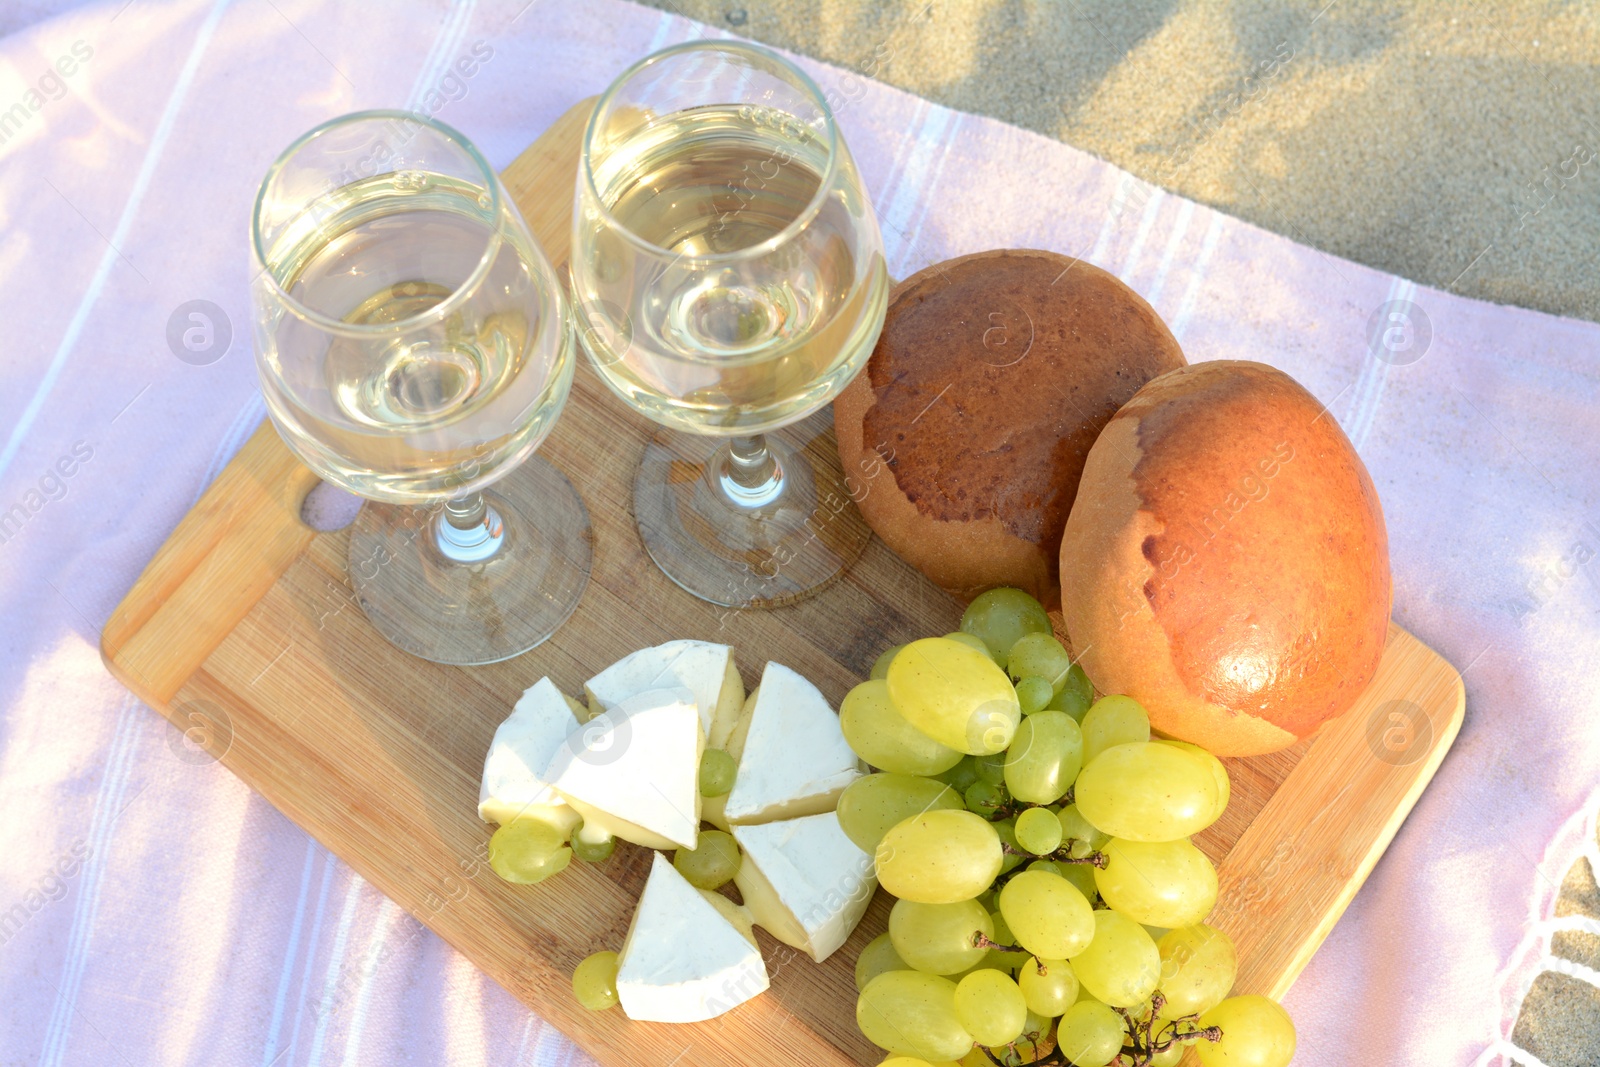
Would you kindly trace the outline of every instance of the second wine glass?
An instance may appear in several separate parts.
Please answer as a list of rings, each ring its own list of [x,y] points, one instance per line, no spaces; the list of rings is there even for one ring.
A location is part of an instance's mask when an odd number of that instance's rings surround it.
[[[695,42],[655,53],[626,71],[600,99],[586,133],[578,175],[571,271],[580,339],[603,379],[631,406],[663,426],[648,446],[634,486],[635,515],[647,552],[675,583],[705,600],[732,607],[767,607],[797,600],[819,589],[851,564],[871,537],[843,482],[826,407],[864,365],[882,329],[889,285],[877,220],[825,97],[807,74],[773,52],[738,42]]]

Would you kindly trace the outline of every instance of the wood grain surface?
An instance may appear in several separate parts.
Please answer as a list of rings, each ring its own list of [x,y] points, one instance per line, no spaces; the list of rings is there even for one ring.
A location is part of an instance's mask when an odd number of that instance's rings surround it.
[[[632,473],[653,427],[624,407],[588,369],[580,369],[568,406],[541,453],[570,476],[589,506],[596,538],[592,580],[574,617],[545,645],[501,665],[442,668],[390,647],[367,623],[345,578],[346,535],[314,532],[300,522],[300,502],[317,482],[264,423],[154,559],[104,628],[103,657],[119,678],[358,872],[605,1064],[866,1064],[883,1058],[855,1029],[853,964],[861,944],[884,929],[889,904],[881,893],[847,946],[821,966],[761,934],[772,982],[770,992],[710,1023],[682,1026],[630,1022],[618,1011],[588,1013],[569,995],[569,970],[592,950],[620,947],[649,863],[649,851],[624,844],[599,867],[578,863],[545,886],[516,886],[498,880],[484,860],[489,828],[476,819],[477,784],[488,741],[520,692],[545,674],[571,694],[594,672],[640,646],[678,637],[732,643],[748,686],[772,657],[812,678],[835,705],[888,645],[954,629],[962,607],[874,540],[846,576],[809,601],[769,612],[736,613],[698,601],[671,584],[645,557],[629,512]],[[1225,816],[1197,840],[1219,867],[1221,895],[1213,921],[1234,936],[1242,958],[1238,990],[1278,995],[1288,988],[1372,868],[1447,751],[1464,715],[1462,681],[1448,663],[1403,631],[1393,627],[1379,675],[1357,706],[1307,742],[1271,756],[1229,761],[1234,798]],[[504,179],[554,263],[565,263],[577,151],[590,103],[579,104],[504,171]]]

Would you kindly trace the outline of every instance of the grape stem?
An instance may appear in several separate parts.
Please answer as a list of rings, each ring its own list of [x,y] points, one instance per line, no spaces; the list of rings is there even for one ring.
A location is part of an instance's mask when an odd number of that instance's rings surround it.
[[[1036,854],[1022,849],[1014,848],[1002,841],[1002,850],[1004,854],[1032,859],[1045,859],[1058,863],[1087,864],[1103,870],[1108,865],[1108,857],[1104,852],[1096,851],[1079,858],[1070,855],[1070,844],[1050,853]]]
[[[1077,857],[1070,855],[1070,843],[1045,857],[1053,862],[1075,864],[1087,864],[1103,870],[1107,867],[1109,860],[1107,854],[1101,851],[1093,851],[1082,857]]]
[[[1013,945],[1006,945],[996,942],[980,931],[976,931],[973,940],[974,947],[990,949],[1005,952],[1026,952],[1027,950],[1019,946]]]
[[[1165,1038],[1152,1046],[1152,1052],[1159,1052],[1167,1050],[1173,1043],[1201,1038],[1214,1043],[1221,1040],[1223,1033],[1219,1026],[1213,1026],[1202,1028],[1197,1027],[1189,1031],[1181,1032],[1176,1031],[1177,1020],[1168,1025],[1172,1032]],[[1196,1017],[1186,1017],[1184,1021],[1194,1022]]]
[[[1022,802],[1002,802],[992,809],[985,818],[991,822],[999,822],[1017,815],[1030,806]]]
[[[1027,810],[1034,808],[1048,808],[1052,805],[1018,800],[1009,796],[1003,785],[998,787],[1007,799],[999,803],[986,817],[988,821],[995,822],[1016,816]],[[1074,787],[1069,787],[1065,794],[1054,803],[1064,806],[1073,804],[1075,800]]]
[[[1065,845],[1050,853],[1031,853],[1025,848],[1013,848],[1000,840],[1000,851],[1008,856],[1021,856],[1025,859],[1047,859],[1054,864],[1087,864],[1105,871],[1107,862],[1110,862],[1105,853],[1091,853],[1086,856],[1074,856],[1070,851],[1071,845]]]
[[[1129,1043],[1125,1045],[1121,1057],[1129,1057],[1129,1067],[1147,1067],[1155,1055],[1168,1051],[1174,1044],[1202,1038],[1214,1043],[1222,1038],[1222,1028],[1215,1026],[1202,1028],[1197,1025],[1198,1015],[1188,1015],[1170,1021],[1158,1029],[1154,1025],[1167,1000],[1158,989],[1152,996],[1147,1015],[1140,1021],[1124,1008],[1113,1008],[1123,1017],[1128,1033]],[[1192,1028],[1184,1031],[1179,1028],[1185,1022]]]

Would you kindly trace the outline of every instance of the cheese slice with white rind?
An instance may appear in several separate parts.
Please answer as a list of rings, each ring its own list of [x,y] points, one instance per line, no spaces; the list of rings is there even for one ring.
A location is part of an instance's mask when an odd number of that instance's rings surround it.
[[[756,823],[832,811],[842,790],[863,773],[860,761],[844,739],[838,717],[817,688],[795,671],[774,662],[768,662],[746,721],[737,725],[745,732],[734,785],[722,810],[727,823]]]
[[[580,817],[548,784],[542,774],[567,737],[580,726],[570,700],[545,676],[524,692],[507,718],[497,728],[486,755],[478,808],[482,820],[502,825],[518,817],[535,817],[553,824],[566,836]]]
[[[613,836],[652,848],[695,847],[701,816],[698,770],[704,739],[693,693],[683,688],[648,690],[629,697],[570,733],[543,775],[557,793],[581,815],[584,821],[578,835],[585,841],[597,842]]]
[[[769,979],[757,946],[716,906],[679,874],[663,855],[656,853],[619,958],[616,985],[621,1008],[631,1020],[682,1023],[710,1020],[768,989]]]
[[[744,688],[730,646],[695,640],[676,640],[638,650],[611,665],[584,684],[591,711],[596,714],[618,704],[637,693],[653,689],[683,687],[693,692],[709,747],[722,747],[744,701]]]
[[[873,857],[856,846],[841,830],[835,813],[830,812],[755,825],[734,825],[731,832],[744,855],[734,881],[755,921],[777,939],[808,953],[819,964],[844,944],[862,918],[877,886]]]

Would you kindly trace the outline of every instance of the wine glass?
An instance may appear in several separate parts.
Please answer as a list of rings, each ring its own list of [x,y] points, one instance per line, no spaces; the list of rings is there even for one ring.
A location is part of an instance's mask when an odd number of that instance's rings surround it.
[[[564,475],[532,453],[549,433],[570,390],[576,346],[560,281],[490,166],[462,133],[429,118],[401,111],[367,111],[336,118],[304,134],[273,163],[262,182],[252,218],[256,359],[268,412],[287,446],[326,481],[366,499],[350,531],[348,578],[374,627],[398,647],[430,661],[454,664],[489,663],[517,655],[545,640],[575,607],[590,573],[591,533],[584,504]]]
[[[843,482],[826,406],[864,365],[882,329],[889,285],[879,228],[855,166],[821,91],[804,72],[771,51],[738,42],[707,41],[667,48],[633,65],[600,98],[585,134],[578,176],[571,263],[574,313],[582,343],[605,382],[627,403],[663,427],[648,445],[634,485],[635,517],[648,553],[673,582],[707,601],[733,607],[769,607],[806,597],[843,572],[871,538]]]

